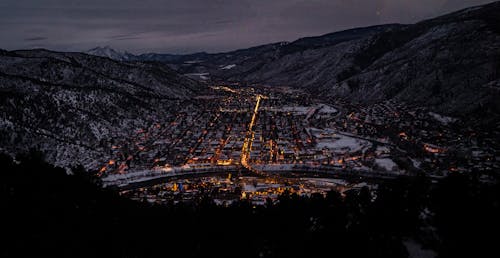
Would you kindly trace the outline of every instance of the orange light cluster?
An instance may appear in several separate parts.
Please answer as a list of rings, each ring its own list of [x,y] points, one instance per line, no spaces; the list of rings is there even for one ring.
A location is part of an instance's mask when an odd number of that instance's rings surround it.
[[[443,152],[443,150],[439,148],[430,146],[430,145],[425,144],[424,147],[425,151],[429,152],[430,153],[439,153]]]
[[[117,173],[122,174],[126,173],[125,172],[125,168],[126,170],[127,166],[125,163],[121,163],[123,164],[120,164],[119,169],[118,167]]]

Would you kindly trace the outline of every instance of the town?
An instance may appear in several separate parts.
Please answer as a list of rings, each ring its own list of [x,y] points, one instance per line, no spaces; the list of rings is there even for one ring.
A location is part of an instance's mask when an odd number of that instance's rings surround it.
[[[179,112],[172,113],[165,123],[157,123],[134,132],[129,139],[113,142],[111,152],[114,158],[106,161],[99,172],[105,186],[112,186],[130,190],[136,188],[148,195],[145,186],[154,186],[172,193],[184,190],[173,186],[183,182],[179,178],[205,177],[210,174],[233,173],[236,178],[249,174],[270,180],[286,173],[300,173],[304,176],[334,177],[344,179],[377,178],[393,178],[401,176],[413,176],[423,173],[431,177],[439,178],[451,173],[459,173],[463,171],[476,171],[486,178],[490,172],[499,169],[496,157],[499,157],[495,137],[481,138],[469,128],[460,128],[455,119],[417,108],[389,101],[368,106],[358,106],[342,100],[327,101],[314,98],[299,89],[284,87],[247,86],[234,84],[213,86],[190,102],[182,104]],[[216,182],[204,180],[189,184],[192,190],[210,183],[228,186],[227,177],[214,177]],[[257,195],[259,191],[243,191],[232,188],[226,191],[238,196]],[[296,183],[295,191],[302,193],[317,192],[312,183],[305,190]],[[267,190],[274,195],[285,186],[284,182],[273,182],[281,185]],[[323,189],[325,184],[321,183],[316,188]],[[332,189],[337,189],[338,184],[332,184]]]

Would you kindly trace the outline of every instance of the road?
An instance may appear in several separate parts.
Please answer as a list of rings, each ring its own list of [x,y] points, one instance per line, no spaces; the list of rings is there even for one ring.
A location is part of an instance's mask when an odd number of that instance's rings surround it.
[[[252,168],[252,167],[248,162],[250,158],[251,147],[254,139],[254,133],[253,128],[255,124],[260,104],[260,102],[263,97],[262,95],[257,95],[256,99],[256,103],[248,129],[244,141],[241,153],[241,159],[240,164],[244,167],[253,172],[259,172]]]

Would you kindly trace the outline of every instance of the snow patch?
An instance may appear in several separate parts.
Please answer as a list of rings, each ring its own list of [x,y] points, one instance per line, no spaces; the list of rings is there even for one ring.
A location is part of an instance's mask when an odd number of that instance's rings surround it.
[[[337,109],[331,106],[325,104],[321,104],[319,107],[319,111],[317,111],[321,114],[326,114],[337,113],[338,111]]]
[[[382,158],[380,159],[376,159],[375,162],[379,167],[383,168],[387,171],[392,171],[399,168],[398,167],[397,165],[392,159],[386,158]]]
[[[229,64],[231,65],[222,66],[224,67],[220,68],[222,70],[229,70],[237,66],[235,65],[237,64]]]
[[[204,80],[208,80],[209,78],[210,73],[187,73],[189,74],[185,74],[183,75],[191,78]]]
[[[446,125],[454,122],[458,120],[455,118],[450,117],[441,115],[433,112],[429,112],[428,114],[433,118],[443,124]]]

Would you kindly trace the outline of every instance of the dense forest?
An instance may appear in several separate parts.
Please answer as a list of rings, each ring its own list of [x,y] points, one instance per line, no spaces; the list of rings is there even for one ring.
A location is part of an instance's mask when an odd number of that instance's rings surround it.
[[[329,192],[326,197],[315,195],[308,198],[285,194],[280,197],[279,203],[255,207],[244,201],[225,207],[216,206],[209,198],[202,198],[196,203],[159,206],[135,202],[120,197],[117,193],[101,188],[98,179],[81,167],[75,167],[70,176],[65,170],[48,164],[39,153],[34,152],[14,159],[4,155],[0,156],[0,197],[3,215],[0,257],[235,257],[409,257],[408,249],[404,244],[410,242],[419,243],[423,248],[435,250],[439,257],[497,257],[500,227],[499,184],[481,181],[473,174],[453,174],[437,182],[433,182],[424,176],[387,181],[374,190],[365,188],[344,193]]]

